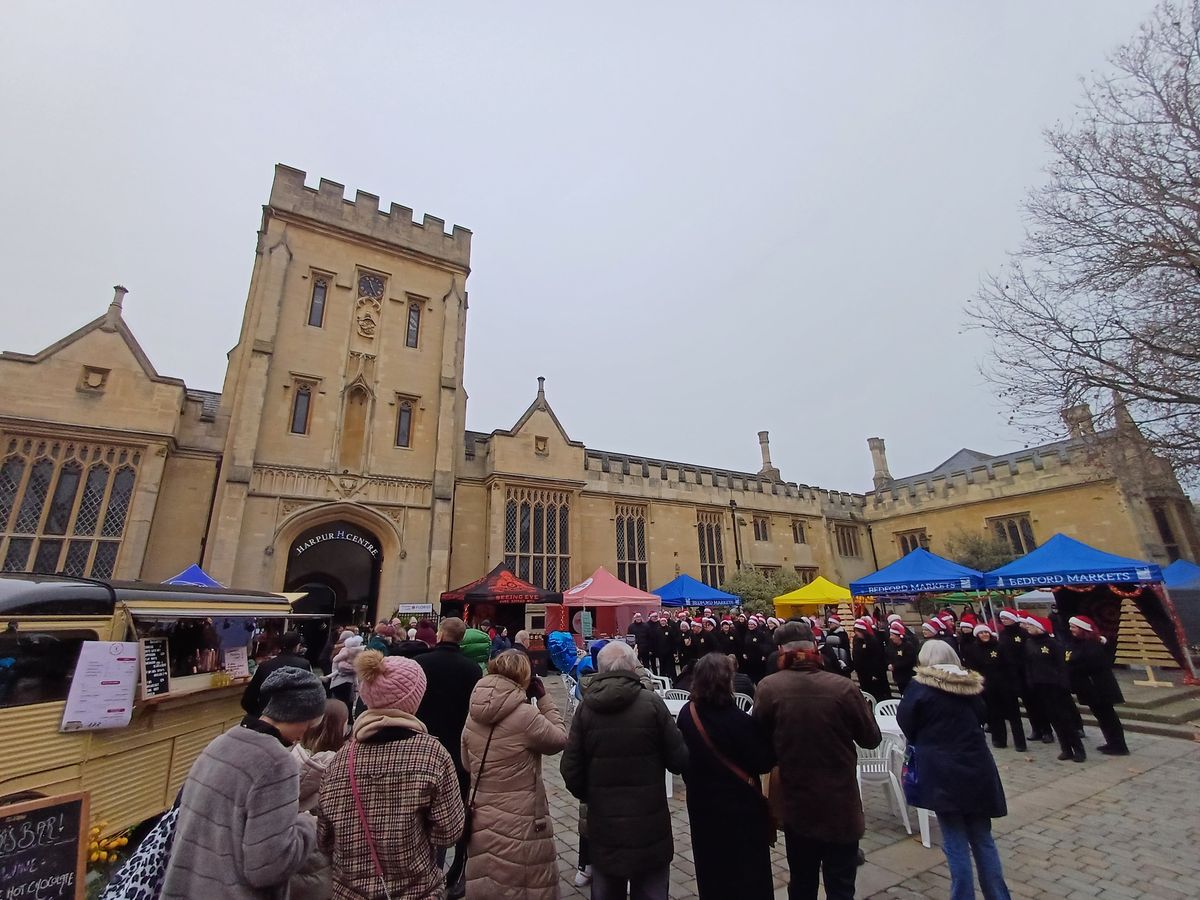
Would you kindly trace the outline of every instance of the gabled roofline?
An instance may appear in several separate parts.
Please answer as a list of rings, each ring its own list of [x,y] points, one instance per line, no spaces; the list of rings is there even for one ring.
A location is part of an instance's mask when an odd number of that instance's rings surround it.
[[[538,380],[539,386],[537,394],[534,400],[517,421],[510,429],[496,429],[490,434],[508,437],[515,436],[532,417],[534,413],[540,410],[547,413],[558,430],[560,435],[569,446],[580,448],[585,448],[583,442],[571,439],[564,428],[546,399],[544,388],[545,378],[539,375]]]
[[[103,330],[113,331],[121,336],[147,378],[157,383],[172,385],[186,389],[186,383],[181,379],[160,375],[123,319],[118,318],[114,327],[104,328],[110,317],[106,315],[102,315],[35,354],[27,354],[9,351],[0,352],[0,359],[31,364],[39,364],[94,331]]]

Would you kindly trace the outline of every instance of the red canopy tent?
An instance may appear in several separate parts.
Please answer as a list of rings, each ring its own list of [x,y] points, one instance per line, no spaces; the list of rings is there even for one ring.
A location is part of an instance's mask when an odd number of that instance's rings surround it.
[[[519,578],[501,563],[486,575],[462,587],[444,592],[440,596],[443,616],[460,615],[470,623],[475,624],[472,620],[490,619],[495,625],[504,624],[510,628],[510,633],[524,627],[525,610],[502,611],[494,608],[499,605],[524,605],[529,603],[560,604],[563,598],[562,593],[543,590]]]
[[[597,634],[624,635],[634,614],[641,611],[644,615],[661,608],[661,599],[656,595],[642,591],[619,580],[601,566],[588,579],[563,593],[563,606],[573,608],[589,608],[595,611],[594,629]]]

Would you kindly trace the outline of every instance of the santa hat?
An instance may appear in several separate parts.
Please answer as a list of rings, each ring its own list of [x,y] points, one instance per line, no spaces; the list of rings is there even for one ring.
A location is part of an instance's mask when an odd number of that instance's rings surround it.
[[[1068,621],[1068,625],[1077,627],[1089,633],[1096,634],[1096,623],[1089,617],[1080,615],[1071,617]]]
[[[903,618],[899,615],[894,613],[887,617],[887,621],[889,625],[897,622],[901,622]]]
[[[642,618],[642,613],[640,612],[635,612],[633,616],[634,619],[638,619]]]
[[[1015,622],[1020,622],[1022,617],[1017,611],[1011,608],[1002,608],[999,614],[1000,621]]]
[[[947,608],[935,617],[945,624],[953,622],[955,617],[953,613]]]
[[[906,635],[907,630],[901,621],[894,621],[889,626],[888,631],[891,633],[902,637]]]
[[[872,625],[870,619],[863,617],[856,620],[853,626],[855,630],[859,630],[868,631],[872,630]]]
[[[708,625],[716,626],[716,620],[710,616],[703,617],[703,624]]]
[[[827,619],[828,624],[835,627],[841,625],[841,619],[839,615],[835,614],[831,614]]]
[[[780,620],[774,617],[769,617],[765,623],[769,625],[773,623],[777,626],[780,624]]]
[[[1035,626],[1043,632],[1048,634],[1052,632],[1052,628],[1049,621],[1041,617],[1029,614],[1024,617],[1023,623]]]
[[[660,614],[656,611],[649,614],[649,620],[658,620]]]
[[[721,619],[721,623],[731,622],[733,621],[731,615],[724,615]]]
[[[940,633],[945,629],[940,619],[936,618],[930,618],[922,624],[922,629],[929,631],[931,635],[936,635]]]
[[[965,628],[973,630],[977,623],[976,617],[970,613],[965,613],[962,617],[959,623],[959,629]]]
[[[983,632],[986,632],[992,634],[993,632],[989,625],[985,622],[980,622],[973,627],[972,633],[977,636]]]

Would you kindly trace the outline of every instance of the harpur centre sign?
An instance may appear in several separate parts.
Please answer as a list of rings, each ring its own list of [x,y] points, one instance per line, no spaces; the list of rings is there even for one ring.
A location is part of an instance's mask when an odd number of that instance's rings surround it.
[[[297,557],[302,555],[309,550],[321,544],[332,541],[347,542],[361,547],[365,550],[374,558],[379,558],[380,551],[370,538],[354,531],[343,528],[331,528],[330,530],[311,536],[296,545],[293,552]]]

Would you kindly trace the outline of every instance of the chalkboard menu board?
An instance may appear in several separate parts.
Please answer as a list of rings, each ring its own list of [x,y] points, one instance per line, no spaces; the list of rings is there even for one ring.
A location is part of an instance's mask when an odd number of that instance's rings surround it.
[[[0,898],[37,898],[41,900],[82,900],[85,896],[85,876],[88,812],[88,796],[85,792],[51,797],[0,807]]]
[[[145,699],[170,693],[170,668],[168,638],[163,637],[159,638],[144,638],[140,640],[141,674],[141,698]]]

